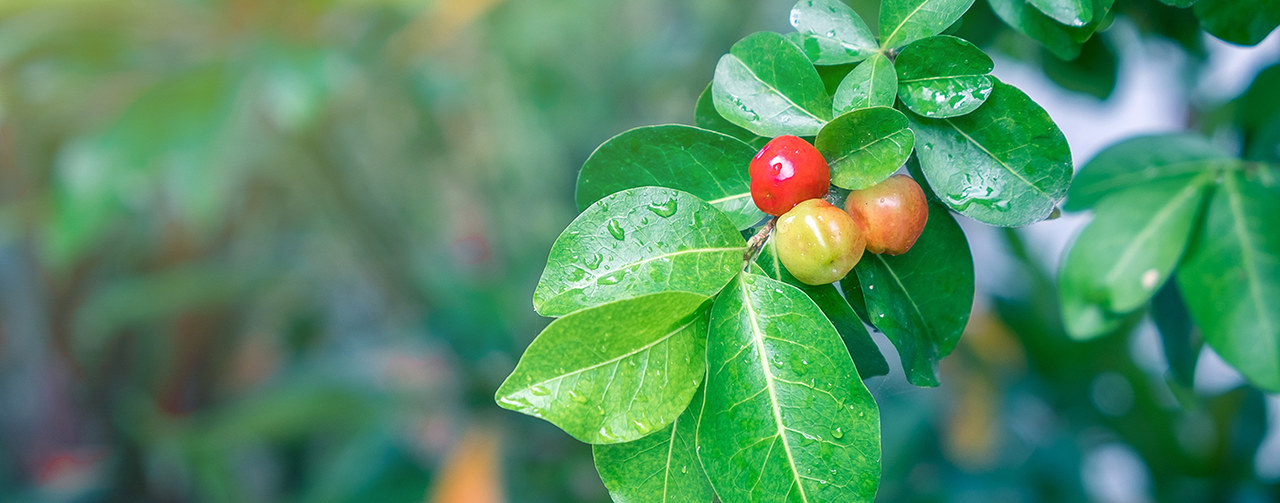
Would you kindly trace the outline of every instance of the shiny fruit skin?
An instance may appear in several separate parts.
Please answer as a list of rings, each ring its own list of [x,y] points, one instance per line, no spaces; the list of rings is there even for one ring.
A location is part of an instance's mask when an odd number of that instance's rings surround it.
[[[805,200],[825,197],[830,187],[830,172],[828,164],[815,147],[806,141],[795,136],[786,135],[774,138],[759,151],[749,164],[750,186],[753,201],[759,209],[771,215],[780,216]]]
[[[811,285],[829,284],[846,276],[862,257],[864,249],[864,239],[859,228],[846,212],[822,199],[810,199],[801,203],[780,217],[776,226],[776,247],[778,259],[796,279]]]
[[[928,205],[923,191],[915,180],[903,174],[896,174],[874,186],[865,189],[852,191],[846,200],[845,209],[861,229],[866,240],[866,250],[870,253],[896,255],[906,253],[914,244],[924,229],[928,216]]]

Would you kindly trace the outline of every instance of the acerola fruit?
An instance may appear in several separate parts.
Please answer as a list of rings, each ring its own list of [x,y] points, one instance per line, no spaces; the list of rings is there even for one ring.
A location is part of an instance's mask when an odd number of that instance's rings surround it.
[[[874,186],[864,189],[851,191],[846,201],[845,209],[861,229],[866,241],[866,250],[870,253],[896,255],[906,253],[915,243],[925,227],[928,216],[928,205],[921,187],[911,177],[901,174],[896,174]]]
[[[825,197],[830,187],[830,172],[828,164],[815,147],[797,136],[778,136],[766,144],[755,156],[749,165],[750,185],[753,201],[759,209],[771,215],[780,216],[803,201]]]
[[[776,225],[777,253],[779,260],[794,277],[807,284],[814,285],[828,284],[845,277],[861,258],[864,250],[864,239],[857,225],[847,213],[823,199],[812,199],[802,202],[780,217]]]

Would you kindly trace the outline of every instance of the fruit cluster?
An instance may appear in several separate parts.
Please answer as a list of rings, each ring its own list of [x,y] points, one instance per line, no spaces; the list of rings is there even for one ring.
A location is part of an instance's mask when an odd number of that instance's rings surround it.
[[[907,252],[920,236],[928,218],[928,206],[922,189],[911,177],[898,173],[873,186],[849,193],[843,211],[825,199],[830,187],[830,170],[826,161],[815,147],[801,138],[787,135],[774,138],[758,152],[749,165],[751,195],[756,206],[766,213],[777,217],[776,232],[778,258],[791,274],[802,282],[814,285],[832,283],[846,276],[860,260],[864,252],[897,255]]]

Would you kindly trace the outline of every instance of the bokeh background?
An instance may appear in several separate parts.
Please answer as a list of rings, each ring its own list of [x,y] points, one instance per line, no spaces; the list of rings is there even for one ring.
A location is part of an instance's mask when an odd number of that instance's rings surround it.
[[[772,0],[10,0],[0,4],[0,502],[197,501],[607,502],[587,447],[540,421],[496,408],[491,395],[546,320],[534,315],[529,299],[553,239],[574,216],[572,189],[577,169],[594,147],[618,132],[644,124],[692,122],[692,107],[722,53],[737,39],[757,29],[787,31],[788,1]],[[914,389],[895,371],[867,382],[883,409],[884,463],[881,502],[1280,502],[1280,401],[1248,387],[1209,350],[1191,355],[1165,351],[1150,315],[1134,319],[1121,332],[1087,344],[1068,341],[1057,318],[1052,274],[1062,249],[1088,217],[1071,215],[1026,229],[1000,230],[966,222],[980,283],[972,322],[936,389]],[[996,76],[1023,88],[1061,124],[1079,166],[1106,144],[1142,132],[1196,129],[1237,150],[1261,134],[1279,135],[1280,39],[1274,35],[1255,48],[1233,47],[1200,33],[1191,14],[1151,0],[1119,0],[1117,19],[1073,63],[1058,61],[996,20],[981,0],[956,30],[996,54]],[[877,1],[851,1],[873,26]],[[897,354],[879,338],[891,363]]]

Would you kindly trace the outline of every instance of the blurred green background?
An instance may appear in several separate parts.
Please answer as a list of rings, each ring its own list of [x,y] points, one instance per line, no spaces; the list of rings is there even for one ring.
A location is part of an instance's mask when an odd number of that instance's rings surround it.
[[[692,109],[718,58],[736,39],[759,29],[785,30],[790,1],[584,0],[11,0],[0,5],[0,501],[344,501],[533,502],[608,501],[585,447],[544,422],[497,409],[491,395],[530,340],[548,321],[533,314],[529,298],[555,236],[574,216],[572,189],[577,169],[594,147],[618,132],[647,123],[692,123]],[[882,501],[1198,501],[1280,501],[1280,403],[1230,379],[1217,386],[1175,378],[1148,319],[1135,320],[1121,333],[1085,344],[1069,342],[1055,317],[1051,267],[1073,224],[1069,217],[1043,230],[997,231],[970,225],[981,291],[965,341],[944,364],[941,389],[913,389],[896,373],[868,381],[885,417]],[[1099,125],[1098,114],[1150,105],[1149,81],[1159,83],[1169,121],[1129,128],[1196,128],[1237,143],[1266,128],[1234,99],[1264,63],[1279,61],[1275,36],[1254,51],[1233,92],[1212,86],[1217,43],[1200,36],[1189,13],[1150,0],[1121,2],[1121,14],[1076,63],[1059,62],[999,23],[981,1],[957,29],[967,38],[1002,51],[995,74],[1019,82],[1060,121],[1080,164],[1104,142],[1091,127],[1126,133],[1124,123]],[[873,21],[876,1],[853,4]],[[1171,54],[1176,64],[1150,64]]]

